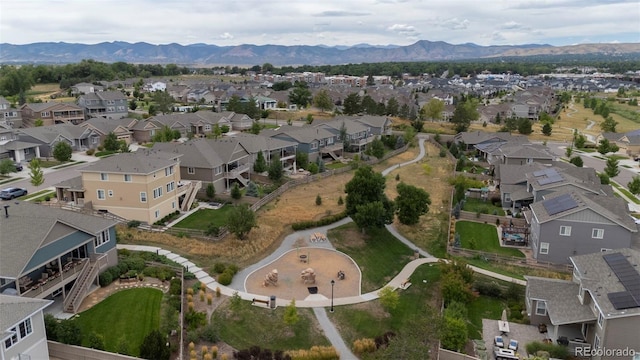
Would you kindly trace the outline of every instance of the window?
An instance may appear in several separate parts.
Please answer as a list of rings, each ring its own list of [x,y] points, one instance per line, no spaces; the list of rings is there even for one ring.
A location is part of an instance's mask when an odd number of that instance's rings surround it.
[[[190,174],[195,174],[195,168],[191,167],[188,167],[187,169],[187,173]]]
[[[13,333],[11,337],[6,339],[4,344],[6,349],[8,349],[32,333],[33,331],[31,320],[31,318],[27,318],[27,319],[20,323],[19,323],[17,327],[13,327],[13,328],[9,330]]]
[[[97,191],[97,199],[102,200],[106,199],[105,198],[105,190],[99,189]]]
[[[504,193],[504,200],[505,202],[509,202],[511,201],[510,197],[510,193]]]
[[[97,138],[99,137],[92,137],[92,144],[97,144],[99,139]]]
[[[96,248],[110,241],[110,234],[109,230],[104,230],[96,236],[94,243],[94,244]]]
[[[154,199],[158,198],[162,196],[162,187],[159,187],[153,190],[153,197]]]
[[[317,142],[313,142],[310,144],[310,148],[312,149],[316,149],[318,148],[318,144]]]
[[[20,338],[23,338],[32,333],[33,331],[30,318],[27,319],[19,324],[20,336]]]
[[[41,116],[44,117],[48,117],[50,116],[50,112],[41,112]]]
[[[132,182],[132,175],[128,174],[125,174],[124,177],[124,181],[127,182]]]
[[[26,148],[25,150],[24,148],[24,154],[27,155],[31,153],[31,149],[30,148]]]
[[[546,302],[544,301],[538,300],[536,304],[536,312],[535,310],[536,315],[546,316],[547,315],[546,306]]]
[[[15,327],[10,330],[14,334],[9,338],[5,340],[5,349],[8,349],[18,342],[18,339],[17,328]]]
[[[109,197],[113,197],[113,190],[108,190],[108,195]]]
[[[216,176],[221,174],[222,172],[222,166],[219,166],[214,168],[214,175],[216,175]]]
[[[571,234],[571,226],[560,226],[560,233],[558,233],[562,236],[570,236]]]
[[[120,112],[125,111],[125,107],[123,106],[118,106],[117,108],[118,112]]]
[[[156,219],[160,217],[160,211],[158,210],[156,210],[154,216],[155,214],[155,217]]]
[[[175,189],[175,182],[171,181],[173,182],[168,183],[166,186],[167,193],[171,192],[172,191]]]
[[[611,251],[611,249],[607,248],[601,248],[601,250],[599,251],[604,252]]]
[[[174,170],[173,171],[173,166],[172,166],[165,168],[165,176],[168,176],[173,174]]]
[[[334,140],[333,142],[333,138],[328,138],[326,142],[327,142],[327,145],[329,145],[333,144]]]
[[[176,204],[174,200],[172,203],[172,209],[175,209],[176,208]]]
[[[599,327],[602,328],[603,328],[604,318],[603,314],[600,310],[599,312],[597,322]]]
[[[320,142],[320,146],[324,146],[325,142],[324,139],[321,139]]]
[[[207,125],[209,124],[205,125],[204,126],[204,130],[207,131],[211,131],[212,127],[211,129],[211,125]]]
[[[107,112],[115,112],[115,107],[107,107]]]
[[[145,202],[147,202],[147,193],[145,192],[140,192],[140,201],[144,203]]]
[[[604,229],[600,229],[594,228],[592,230],[592,238],[597,239],[603,239],[604,233]]]
[[[550,244],[546,242],[541,242],[540,245],[540,254],[548,254],[549,252],[549,246]]]
[[[106,173],[101,173],[100,176],[101,181],[108,181],[108,174]]]
[[[594,342],[594,349],[599,349],[600,347],[600,339],[598,335],[595,335]]]

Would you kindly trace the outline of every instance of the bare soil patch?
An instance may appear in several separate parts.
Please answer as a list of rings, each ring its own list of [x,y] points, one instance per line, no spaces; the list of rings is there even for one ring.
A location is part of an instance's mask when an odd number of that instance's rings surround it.
[[[259,269],[247,277],[245,287],[247,292],[267,296],[275,295],[279,298],[290,300],[305,300],[310,294],[307,287],[317,287],[318,294],[327,298],[331,298],[331,288],[330,281],[335,279],[334,298],[356,296],[360,294],[360,273],[357,266],[350,258],[343,254],[330,249],[306,247],[292,250],[273,262]],[[277,286],[263,286],[264,278],[273,268],[278,270],[278,279]],[[315,283],[305,283],[301,278],[301,272],[309,267],[315,271],[316,277]],[[336,273],[340,270],[344,271],[346,275],[344,280],[339,280]],[[306,256],[306,263],[300,260],[301,255]]]

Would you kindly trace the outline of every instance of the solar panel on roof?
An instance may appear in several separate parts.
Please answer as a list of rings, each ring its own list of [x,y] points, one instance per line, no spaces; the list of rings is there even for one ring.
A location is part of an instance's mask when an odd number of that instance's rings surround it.
[[[616,310],[620,310],[638,307],[639,306],[632,294],[626,291],[622,292],[611,293],[607,294],[608,297],[613,306]]]
[[[614,308],[618,310],[631,308],[640,307],[640,274],[622,253],[604,254],[603,258],[618,278],[627,291],[614,293],[609,293],[608,296]]]
[[[570,194],[565,194],[554,198],[542,202],[542,203],[546,210],[549,215],[554,215],[574,208],[578,207],[578,203],[572,198]]]
[[[533,174],[534,178],[535,177],[541,176],[546,174],[546,171],[549,169],[544,169],[542,170],[534,171]]]

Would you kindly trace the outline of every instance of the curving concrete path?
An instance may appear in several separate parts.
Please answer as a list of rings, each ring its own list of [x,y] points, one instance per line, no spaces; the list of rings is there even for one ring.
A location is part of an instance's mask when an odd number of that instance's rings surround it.
[[[229,286],[223,286],[201,268],[185,258],[159,247],[151,246],[118,244],[116,248],[137,251],[147,251],[163,255],[181,265],[194,274],[199,281],[205,283],[207,287],[214,292],[218,287],[223,295],[231,296],[237,293],[242,299],[250,301],[255,298],[264,298],[264,295],[256,295],[246,292],[245,280],[249,274],[276,260],[285,253],[295,248],[294,245],[299,238],[308,239],[313,232],[324,232],[352,221],[352,218],[346,218],[327,226],[299,231],[286,236],[279,247],[271,254],[254,264],[238,272]],[[326,308],[331,306],[331,300],[323,296],[319,296],[309,300],[296,301],[296,306],[302,308],[312,308],[317,319],[325,334],[333,346],[340,354],[342,359],[358,359],[343,340],[326,313]],[[406,282],[419,266],[432,263],[436,263],[441,260],[419,248],[409,240],[397,232],[393,225],[386,225],[387,230],[398,239],[409,247],[417,250],[422,257],[410,262],[386,285],[394,289],[402,289]],[[334,298],[333,302],[335,306],[354,304],[370,301],[378,298],[380,289],[357,296]],[[425,156],[424,137],[419,137],[420,154],[414,159],[407,162],[389,167],[382,172],[383,176],[402,166],[418,162]],[[474,271],[505,281],[526,285],[525,281],[513,278],[471,266]],[[313,247],[322,247],[335,249],[328,239],[326,242],[313,243]],[[291,299],[276,298],[277,307],[290,305]]]

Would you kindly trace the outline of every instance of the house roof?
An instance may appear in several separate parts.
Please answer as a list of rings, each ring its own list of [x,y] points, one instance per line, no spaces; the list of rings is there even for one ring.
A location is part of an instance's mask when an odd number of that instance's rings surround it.
[[[555,157],[549,150],[546,146],[538,144],[520,143],[505,143],[496,150],[496,152],[501,154],[506,158],[525,158],[553,160]]]
[[[80,96],[90,100],[127,100],[127,99],[126,95],[119,91],[102,91],[98,92],[82,95]]]
[[[496,177],[500,180],[500,184],[501,188],[504,184],[512,184],[525,183],[527,179],[526,178],[526,173],[533,172],[547,167],[543,164],[535,162],[521,165],[513,164],[498,164],[496,167]]]
[[[256,135],[248,133],[239,133],[231,137],[237,139],[240,143],[249,153],[254,154],[260,151],[268,151],[290,147],[298,146],[296,142],[284,140],[276,138],[259,135]]]
[[[91,131],[84,127],[71,124],[57,124],[55,125],[17,129],[16,133],[30,136],[46,144],[50,144],[61,136],[62,136],[69,140],[86,138]]]
[[[458,133],[455,137],[456,141],[461,141],[468,145],[473,145],[485,142],[491,140],[512,141],[518,139],[527,138],[519,135],[513,135],[508,132],[495,132],[495,133],[479,131],[473,131],[471,132],[466,132]]]
[[[640,307],[621,310],[616,310],[607,295],[609,293],[622,292],[626,290],[624,286],[610,267],[603,258],[604,255],[616,253],[622,253],[636,270],[640,265],[640,251],[627,248],[607,251],[602,253],[596,253],[570,257],[570,260],[574,266],[574,270],[578,275],[582,285],[585,290],[590,292],[593,299],[601,310],[605,318],[624,316],[640,316]]]
[[[72,190],[84,190],[83,182],[81,176],[78,176],[73,178],[65,180],[54,185],[55,188],[64,188]]]
[[[296,127],[286,125],[288,126],[283,126],[279,129],[269,132],[265,132],[265,134],[273,134],[272,137],[281,137],[284,135],[293,139],[299,143],[308,144],[320,139],[330,138],[334,136],[332,133],[325,129],[320,127]]]
[[[238,160],[233,155],[239,150],[248,153],[237,139],[229,138],[215,140],[213,139],[193,139],[183,143],[155,143],[152,149],[155,150],[168,151],[175,154],[183,154],[181,161],[181,166],[185,167],[208,168],[208,169],[226,164]]]
[[[53,303],[53,300],[48,300],[6,295],[0,295],[0,341],[14,334],[10,331],[10,329],[33,314],[43,309]]]
[[[579,291],[579,284],[565,280],[525,276],[527,283],[527,294],[530,299],[542,300],[546,302],[546,307],[550,320],[553,325],[558,325],[597,320],[589,306],[580,304],[579,300],[577,296]]]
[[[21,108],[28,108],[35,112],[50,111],[56,108],[67,109],[71,109],[79,111],[84,110],[79,106],[73,103],[53,102],[47,102],[45,103],[28,103],[24,104]]]
[[[528,182],[535,191],[544,190],[562,187],[571,186],[575,187],[598,194],[601,192],[601,182],[596,172],[593,168],[582,168],[561,162],[557,162],[551,167],[546,167],[545,169],[529,172],[525,175]]]
[[[530,205],[530,209],[539,223],[543,223],[562,218],[568,215],[583,211],[590,211],[600,215],[634,233],[638,231],[635,223],[627,211],[627,206],[624,200],[614,196],[598,195],[590,193],[585,193],[571,189],[567,189],[551,193],[545,196],[543,201],[538,201]],[[573,201],[572,206],[562,211],[553,211],[550,205],[554,200],[554,199],[561,197],[565,198],[570,197]]]
[[[64,224],[78,230],[91,234],[96,234],[117,224],[117,221],[70,211],[40,205],[22,201],[12,201],[7,209],[10,217],[1,216],[0,221],[0,268],[0,276],[8,278],[17,278],[21,273],[35,252],[43,243],[51,229],[57,224]]]
[[[108,119],[100,117],[96,118],[91,118],[82,123],[80,126],[86,127],[90,125],[90,126],[94,128],[101,133],[106,134],[113,132],[119,127],[121,127],[127,130],[134,125],[138,120],[130,118],[112,119]]]
[[[314,127],[319,128],[330,128],[334,130],[340,130],[344,124],[347,134],[355,134],[361,132],[367,132],[368,126],[351,118],[337,118],[337,119],[326,122],[321,123]]]
[[[170,166],[176,164],[181,154],[172,153],[146,149],[140,149],[135,152],[117,154],[104,158],[81,169],[80,172],[122,173],[123,174],[141,174],[146,175]]]
[[[22,150],[27,149],[34,148],[39,146],[39,144],[21,141],[15,140],[16,141],[11,141],[4,145],[3,148],[7,150]]]
[[[388,117],[384,116],[383,116],[364,115],[364,116],[353,118],[354,121],[359,122],[367,126],[382,128],[384,128],[385,124],[390,123],[391,123],[391,121]]]

